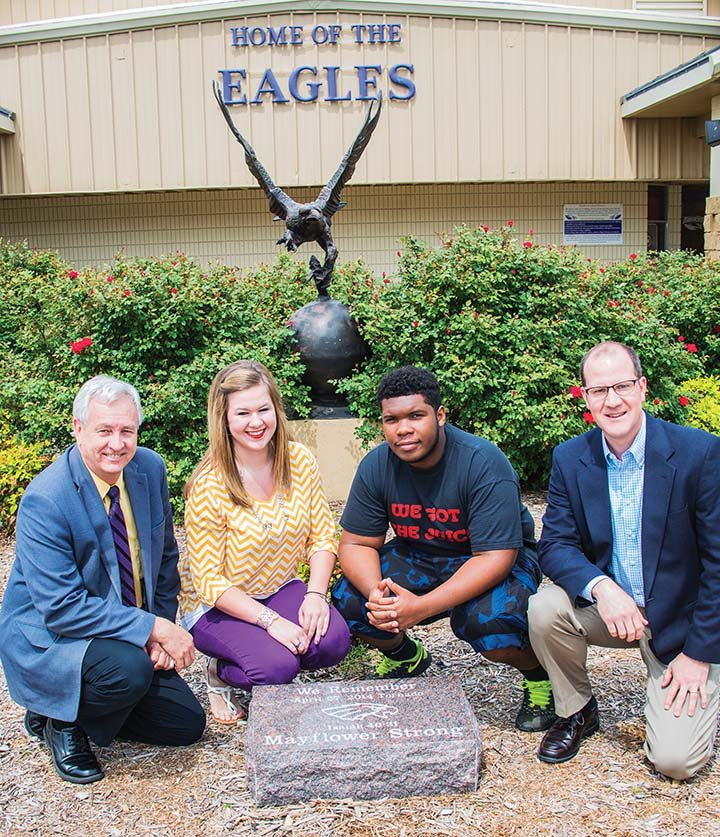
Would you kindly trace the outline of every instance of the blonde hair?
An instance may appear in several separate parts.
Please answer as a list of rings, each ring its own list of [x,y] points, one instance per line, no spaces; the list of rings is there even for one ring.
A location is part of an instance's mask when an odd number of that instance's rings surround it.
[[[184,494],[188,498],[194,483],[202,472],[211,467],[219,471],[230,497],[235,504],[248,508],[253,505],[243,483],[235,461],[232,438],[229,431],[227,417],[229,395],[240,392],[261,384],[266,386],[277,417],[277,427],[271,443],[273,454],[273,476],[276,489],[285,494],[289,493],[291,485],[289,451],[290,433],[280,391],[275,380],[267,368],[259,362],[250,360],[239,360],[227,366],[216,375],[209,389],[207,412],[209,447],[185,485]]]

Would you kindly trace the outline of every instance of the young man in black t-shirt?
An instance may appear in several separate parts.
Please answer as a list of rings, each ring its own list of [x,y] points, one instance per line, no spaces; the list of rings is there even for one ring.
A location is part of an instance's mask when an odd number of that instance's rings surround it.
[[[522,703],[515,726],[526,731],[546,730],[555,719],[550,682],[528,642],[527,599],[537,590],[541,577],[537,560],[533,520],[521,501],[517,475],[502,452],[491,443],[447,424],[437,379],[427,370],[407,366],[385,375],[377,390],[385,441],[360,462],[341,521],[343,529],[338,556],[344,575],[333,588],[333,601],[355,633],[384,654],[376,670],[379,677],[407,677],[423,673],[432,660],[422,643],[407,636],[406,629],[449,615],[453,632],[489,660],[514,666],[524,674]],[[396,536],[385,544],[388,525]]]

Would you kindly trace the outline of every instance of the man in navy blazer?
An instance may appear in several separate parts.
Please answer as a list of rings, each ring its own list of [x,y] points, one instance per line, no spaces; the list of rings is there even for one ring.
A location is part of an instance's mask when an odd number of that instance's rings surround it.
[[[645,753],[658,772],[678,780],[692,777],[711,757],[718,719],[720,664],[720,438],[709,433],[660,421],[643,412],[647,383],[635,351],[621,344],[607,341],[592,348],[581,361],[582,393],[597,427],[555,449],[539,553],[542,570],[553,581],[529,600],[530,640],[552,683],[558,720],[543,736],[537,758],[550,763],[564,762],[575,756],[583,740],[599,728],[598,710],[586,669],[587,646],[638,647],[647,668]]]
[[[131,385],[104,375],[85,382],[73,404],[75,443],[30,483],[22,498],[17,517],[16,555],[0,612],[0,654],[11,697],[26,709],[25,724],[28,733],[47,742],[56,772],[67,781],[81,784],[96,781],[104,775],[87,740],[107,746],[116,736],[154,744],[183,745],[199,740],[205,725],[204,712],[178,672],[194,660],[193,638],[175,623],[179,581],[177,556],[164,462],[154,451],[137,447],[137,432],[143,416],[138,393]]]

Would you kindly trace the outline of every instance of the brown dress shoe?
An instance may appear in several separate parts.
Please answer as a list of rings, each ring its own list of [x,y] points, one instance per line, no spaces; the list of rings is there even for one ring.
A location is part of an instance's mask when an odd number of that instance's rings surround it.
[[[577,753],[583,739],[594,734],[599,729],[599,715],[596,699],[592,696],[590,701],[579,711],[567,718],[559,717],[544,735],[538,750],[537,756],[540,761],[551,763],[561,763],[572,759]]]

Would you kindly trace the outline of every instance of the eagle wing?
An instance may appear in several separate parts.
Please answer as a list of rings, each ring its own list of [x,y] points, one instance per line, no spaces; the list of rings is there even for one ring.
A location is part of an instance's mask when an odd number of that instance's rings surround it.
[[[382,93],[370,103],[365,120],[353,143],[346,153],[334,174],[326,186],[321,190],[315,203],[325,216],[329,219],[340,209],[345,205],[340,198],[341,191],[345,184],[351,179],[356,165],[367,145],[378,122],[382,106]]]
[[[296,204],[282,189],[276,186],[267,171],[261,163],[249,142],[244,138],[235,125],[223,99],[219,83],[215,79],[212,85],[215,98],[230,129],[245,151],[245,158],[247,166],[265,193],[269,203],[271,212],[279,218],[285,219]]]

